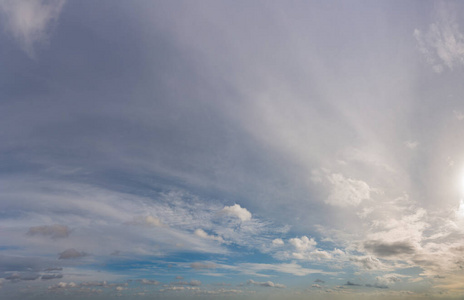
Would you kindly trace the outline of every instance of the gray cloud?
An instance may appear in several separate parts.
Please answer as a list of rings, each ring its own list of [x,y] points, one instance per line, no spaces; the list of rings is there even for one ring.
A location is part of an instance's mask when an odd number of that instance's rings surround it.
[[[348,282],[344,285],[351,286],[361,286],[361,284],[357,284],[350,281],[346,281]]]
[[[48,236],[55,239],[58,238],[67,238],[70,232],[69,228],[67,226],[63,225],[53,224],[55,225],[49,225],[30,227],[27,233],[28,235],[33,236],[37,235]]]
[[[42,275],[41,278],[43,280],[49,280],[54,279],[63,278],[63,275],[61,274],[44,274],[46,275]]]
[[[414,246],[408,241],[402,241],[394,242],[390,243],[376,240],[366,241],[364,244],[364,248],[369,251],[381,257],[385,257],[398,256],[406,254],[414,254],[416,250]]]
[[[64,251],[59,254],[59,259],[71,259],[80,258],[88,255],[84,252],[80,252],[73,248],[71,248]]]

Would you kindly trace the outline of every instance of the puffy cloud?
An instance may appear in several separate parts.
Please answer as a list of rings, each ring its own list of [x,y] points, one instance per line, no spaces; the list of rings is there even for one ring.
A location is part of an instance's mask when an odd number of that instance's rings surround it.
[[[284,241],[282,239],[278,238],[277,238],[273,240],[272,243],[274,246],[280,246],[284,245]]]
[[[252,215],[246,208],[242,208],[239,204],[236,204],[232,206],[225,206],[221,211],[222,213],[234,216],[238,218],[242,221],[247,221],[251,220],[252,216]]]
[[[0,0],[0,9],[5,21],[5,26],[19,43],[21,47],[30,57],[34,57],[34,47],[38,44],[45,42],[49,37],[52,23],[57,20],[64,4],[66,0],[28,0],[24,1],[8,0]]]
[[[267,287],[282,288],[286,288],[286,286],[282,284],[276,283],[270,282],[272,281],[262,282],[257,282],[251,279],[247,281],[247,284],[250,284],[258,286]]]
[[[370,198],[370,192],[371,190],[369,186],[366,182],[359,180],[355,180],[350,178],[346,178],[340,174],[332,174],[327,178],[332,185],[332,189],[328,197],[325,202],[331,205],[343,207],[350,206],[355,206],[359,205],[362,201]]]
[[[370,270],[382,270],[387,268],[380,260],[374,257],[370,256],[365,256],[363,257],[351,257],[350,260],[351,261],[365,269]]]
[[[59,283],[53,286],[49,286],[48,289],[52,290],[63,289],[70,288],[74,288],[78,286],[76,283],[72,282],[67,283],[65,282],[59,282]]]
[[[59,259],[72,259],[79,258],[83,257],[87,255],[85,252],[80,252],[73,248],[69,249],[68,249],[59,254]]]
[[[223,238],[219,236],[212,235],[208,235],[203,229],[196,229],[194,232],[195,235],[206,239],[215,240],[222,243],[223,242],[224,242]]]
[[[300,238],[293,238],[289,240],[289,243],[295,247],[297,251],[301,252],[306,251],[313,249],[317,244],[317,243],[313,238],[309,239],[307,236],[303,236]]]
[[[64,225],[53,224],[55,225],[51,225],[47,226],[47,225],[42,226],[30,227],[27,233],[28,235],[33,236],[37,235],[48,236],[55,239],[58,238],[64,238],[68,237],[70,231],[68,227]]]

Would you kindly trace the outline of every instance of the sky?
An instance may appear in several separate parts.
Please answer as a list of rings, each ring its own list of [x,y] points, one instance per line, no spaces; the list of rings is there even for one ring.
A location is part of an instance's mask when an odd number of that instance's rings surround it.
[[[464,3],[454,1],[244,1],[0,0],[0,299],[290,299],[461,299],[464,295],[464,28]]]

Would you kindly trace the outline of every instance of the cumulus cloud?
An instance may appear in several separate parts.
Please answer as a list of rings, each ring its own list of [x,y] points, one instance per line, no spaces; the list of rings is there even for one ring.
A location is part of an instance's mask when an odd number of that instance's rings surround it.
[[[242,221],[247,221],[251,220],[252,216],[252,215],[246,208],[242,208],[239,204],[236,204],[232,206],[226,206],[220,211],[225,214],[234,216],[238,218]]]
[[[73,248],[72,248],[64,251],[59,254],[59,259],[71,259],[80,258],[88,255],[84,252],[80,252]]]
[[[291,251],[283,254],[285,256],[290,257],[302,260],[313,260],[330,259],[332,256],[327,251],[316,249],[317,242],[312,238],[311,239],[306,236],[302,236],[301,238],[290,238],[289,243],[294,247],[295,251]]]
[[[61,225],[55,224],[53,225],[48,226],[46,225],[42,226],[30,227],[27,233],[28,235],[33,236],[39,235],[46,236],[50,237],[54,239],[59,238],[64,238],[68,237],[70,231],[68,227],[64,225]]]
[[[78,286],[76,283],[72,282],[67,283],[65,282],[59,282],[59,283],[53,286],[49,286],[48,289],[52,290],[63,289],[70,288],[74,288]]]
[[[282,288],[286,288],[286,286],[282,284],[276,283],[270,282],[272,281],[262,282],[257,282],[251,279],[247,281],[247,284],[251,284],[253,285],[265,287]]]
[[[196,229],[194,232],[195,235],[200,237],[206,239],[214,240],[219,242],[222,243],[224,242],[223,238],[219,236],[211,235],[207,234],[203,229]]]
[[[26,0],[22,1],[10,0],[0,0],[0,11],[3,16],[5,28],[9,31],[18,42],[23,50],[32,58],[34,55],[34,49],[36,45],[46,42],[49,38],[53,24],[58,18],[66,0]]]
[[[370,192],[371,190],[369,186],[366,182],[349,178],[345,178],[343,175],[336,173],[338,174],[332,174],[327,178],[332,185],[332,189],[328,197],[325,202],[330,205],[343,207],[350,206],[355,206],[359,205],[362,201],[370,198]]]
[[[382,270],[387,268],[380,260],[374,257],[370,256],[366,256],[362,257],[351,257],[350,260],[359,266],[360,266],[364,269],[371,270]]]
[[[430,24],[428,30],[424,32],[418,29],[415,29],[413,34],[417,42],[418,48],[428,64],[430,64],[435,72],[440,73],[447,67],[452,70],[454,67],[464,65],[464,36],[461,32],[454,13],[451,8],[442,5],[437,12],[438,16],[436,22]]]
[[[276,240],[275,238],[272,242],[273,245],[276,246],[280,246],[284,245],[284,241],[282,239],[278,238]]]

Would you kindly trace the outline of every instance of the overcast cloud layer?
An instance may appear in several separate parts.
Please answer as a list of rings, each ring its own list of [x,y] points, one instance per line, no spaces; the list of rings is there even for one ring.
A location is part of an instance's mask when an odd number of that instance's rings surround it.
[[[0,0],[0,259],[0,299],[143,299],[147,298],[180,299],[201,298],[255,299],[357,299],[462,298],[464,294],[464,23],[464,5],[458,2],[416,1],[142,1]]]

